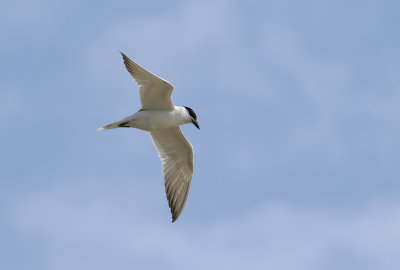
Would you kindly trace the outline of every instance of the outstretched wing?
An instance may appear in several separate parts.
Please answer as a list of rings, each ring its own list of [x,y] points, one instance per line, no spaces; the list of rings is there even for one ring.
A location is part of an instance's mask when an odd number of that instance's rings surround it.
[[[123,53],[121,52],[125,65],[130,74],[134,80],[139,86],[140,97],[142,106],[142,110],[146,110],[150,109],[155,110],[174,110],[174,105],[171,99],[171,95],[174,88],[170,83],[156,76],[140,66],[133,61]]]
[[[167,197],[172,215],[172,222],[174,222],[180,215],[185,205],[189,191],[193,172],[193,150],[192,146],[182,133],[179,127],[174,127],[174,128],[151,130],[150,133],[153,141],[163,165],[164,183]]]

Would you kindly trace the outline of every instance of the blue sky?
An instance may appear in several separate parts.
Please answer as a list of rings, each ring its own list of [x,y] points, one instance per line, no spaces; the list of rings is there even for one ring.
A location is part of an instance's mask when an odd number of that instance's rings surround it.
[[[0,2],[0,149],[0,269],[231,269],[399,269],[398,252],[400,248],[400,125],[398,120],[400,112],[400,66],[399,3],[394,1],[130,1],[23,1]],[[195,170],[188,202],[179,220],[172,224],[162,182],[161,164],[147,132],[124,129],[97,133],[96,128],[131,114],[140,108],[137,88],[123,65],[119,49],[146,68],[174,84],[173,101],[178,105],[189,106],[197,112],[201,131],[190,125],[181,127],[195,149]]]

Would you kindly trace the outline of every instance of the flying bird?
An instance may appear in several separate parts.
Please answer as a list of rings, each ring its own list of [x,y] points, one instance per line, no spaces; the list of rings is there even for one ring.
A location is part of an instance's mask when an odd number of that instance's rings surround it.
[[[176,221],[180,215],[185,205],[189,192],[193,171],[193,147],[185,137],[182,132],[179,126],[183,124],[192,123],[199,129],[200,129],[195,112],[190,107],[175,106],[171,99],[171,95],[174,88],[170,83],[163,79],[156,76],[137,64],[121,52],[124,63],[128,71],[136,83],[139,87],[139,93],[142,107],[136,113],[116,122],[107,125],[98,129],[99,130],[111,129],[124,127],[127,128],[136,128],[149,131],[154,145],[162,162],[165,188],[166,194],[172,214],[172,222]]]

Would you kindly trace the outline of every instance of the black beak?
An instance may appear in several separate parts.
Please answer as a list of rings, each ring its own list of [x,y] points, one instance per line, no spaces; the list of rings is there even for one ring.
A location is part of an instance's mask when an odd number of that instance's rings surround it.
[[[191,119],[193,124],[200,130],[200,128],[198,122],[192,118]]]

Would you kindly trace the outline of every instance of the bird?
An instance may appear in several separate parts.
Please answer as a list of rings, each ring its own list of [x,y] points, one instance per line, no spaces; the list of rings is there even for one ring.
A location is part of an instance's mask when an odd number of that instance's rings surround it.
[[[200,131],[200,127],[197,121],[197,116],[193,109],[183,106],[175,106],[172,101],[171,96],[174,89],[173,85],[167,81],[151,73],[136,63],[120,51],[126,68],[135,82],[139,87],[139,94],[142,107],[135,113],[116,122],[103,126],[97,130],[104,130],[118,128],[135,128],[147,131],[149,132],[153,143],[161,160],[166,195],[172,216],[172,222],[175,222],[181,214],[186,203],[192,179],[194,165],[193,154],[193,147],[183,134],[180,128],[180,125],[192,123]]]

